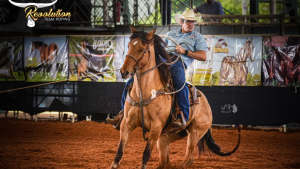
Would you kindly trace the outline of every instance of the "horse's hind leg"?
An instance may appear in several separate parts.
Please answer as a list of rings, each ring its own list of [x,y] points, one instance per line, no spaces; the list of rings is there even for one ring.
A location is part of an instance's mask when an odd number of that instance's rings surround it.
[[[165,167],[169,162],[169,149],[170,143],[169,139],[167,135],[161,135],[158,140],[157,143],[157,148],[159,152],[159,164],[157,168],[157,169],[161,169]]]
[[[17,80],[14,74],[13,68],[12,64],[10,68],[11,69],[9,69],[12,76],[15,80],[16,82]]]
[[[187,145],[186,152],[182,165],[182,167],[184,167],[192,164],[194,160],[194,151],[195,147],[200,139],[204,136],[207,131],[207,130],[209,127],[209,125],[203,125],[195,126],[195,122],[193,120],[189,126],[187,130],[188,130],[188,134]],[[197,128],[197,130],[196,131],[196,126]]]
[[[129,137],[131,133],[136,127],[128,125],[126,122],[127,121],[123,119],[121,123],[120,134],[120,140],[119,144],[118,149],[113,162],[111,166],[110,167],[111,169],[115,169],[119,167],[120,163],[120,162],[122,159],[126,146],[128,142]]]
[[[157,169],[161,169],[165,167],[168,163],[169,165],[169,151],[170,143],[176,140],[179,140],[183,138],[187,135],[187,132],[184,130],[178,133],[174,133],[167,135],[161,135],[158,140],[157,142],[157,146],[159,153],[159,164],[157,168]]]

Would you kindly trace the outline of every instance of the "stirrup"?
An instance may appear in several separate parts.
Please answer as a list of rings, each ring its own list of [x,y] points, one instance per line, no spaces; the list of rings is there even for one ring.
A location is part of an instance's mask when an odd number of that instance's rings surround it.
[[[182,125],[179,127],[175,127],[174,126],[173,131],[175,131],[175,133],[179,132],[184,129],[186,128],[186,120],[185,119],[182,111],[180,111],[180,113],[182,121]]]

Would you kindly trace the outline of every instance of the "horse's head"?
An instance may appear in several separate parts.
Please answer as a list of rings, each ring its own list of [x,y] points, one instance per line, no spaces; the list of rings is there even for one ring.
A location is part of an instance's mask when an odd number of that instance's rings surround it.
[[[132,34],[130,38],[131,41],[128,44],[128,52],[125,59],[124,63],[121,69],[120,70],[122,77],[123,78],[125,79],[129,77],[129,75],[136,71],[136,66],[138,70],[139,69],[148,63],[151,59],[150,54],[150,49],[152,53],[154,49],[153,46],[153,39],[156,29],[153,30],[148,33],[147,33],[143,31],[137,31],[134,27],[130,26],[131,32]]]
[[[251,40],[248,40],[248,37],[246,40],[246,44],[245,42],[243,49],[244,47],[244,52],[245,58],[244,56],[245,60],[248,58],[251,60],[252,63],[254,60],[254,53],[253,55],[254,46],[252,42],[253,41],[251,36]]]

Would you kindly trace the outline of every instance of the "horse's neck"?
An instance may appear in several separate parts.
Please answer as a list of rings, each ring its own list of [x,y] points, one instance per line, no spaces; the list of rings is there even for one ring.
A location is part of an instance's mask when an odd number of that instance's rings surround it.
[[[153,89],[155,90],[159,90],[163,88],[163,84],[161,80],[160,75],[158,68],[155,69],[150,71],[146,73],[139,78],[139,83],[138,85],[138,80],[136,74],[134,77],[134,81],[133,88],[130,95],[133,97],[135,97],[140,98],[140,92],[139,85],[141,88],[143,99],[144,99],[150,96]],[[156,66],[154,49],[151,52],[151,58],[150,62],[141,68],[138,72],[140,74]]]
[[[41,54],[43,51],[43,49],[44,51],[47,46],[46,47],[40,46],[37,48],[40,52]]]
[[[241,48],[236,58],[237,58],[238,61],[246,61],[246,51],[244,47],[242,48]]]

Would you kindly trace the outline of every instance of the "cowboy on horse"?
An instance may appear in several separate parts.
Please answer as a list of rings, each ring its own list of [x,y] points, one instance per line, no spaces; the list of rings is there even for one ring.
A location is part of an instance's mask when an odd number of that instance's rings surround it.
[[[171,50],[173,47],[174,51],[169,53],[173,61],[177,58],[179,53],[182,56],[179,61],[174,64],[170,66],[171,73],[173,80],[174,86],[174,90],[180,90],[177,94],[177,100],[181,115],[183,112],[184,116],[173,122],[173,126],[179,128],[185,128],[184,124],[189,120],[189,109],[190,105],[189,100],[189,90],[186,84],[185,69],[195,60],[205,61],[207,57],[206,54],[207,49],[207,45],[203,36],[199,33],[194,30],[195,23],[197,20],[195,17],[193,10],[185,10],[182,15],[178,14],[175,15],[174,18],[178,24],[182,26],[180,30],[174,30],[167,33],[166,35],[170,37],[176,41],[180,45],[176,45],[172,40],[165,39],[166,44]],[[128,87],[134,82],[133,78],[130,78],[127,82],[124,89],[121,101],[121,107],[122,109],[117,116],[113,119],[107,118],[107,122],[115,126],[116,129],[120,128],[117,126],[123,118],[125,101],[128,91]]]
[[[168,35],[178,40],[179,44],[174,47],[176,51],[171,59],[165,48],[168,45],[178,44],[164,39],[155,34],[156,29],[149,32],[139,31],[132,27],[130,27],[132,35],[128,44],[128,51],[123,65],[120,70],[123,80],[132,75],[134,80],[130,80],[126,84],[123,94],[122,103],[125,106],[123,112],[117,117],[120,118],[114,121],[118,124],[114,128],[120,127],[120,139],[118,149],[110,167],[112,169],[119,168],[123,156],[131,133],[138,127],[142,127],[144,140],[147,141],[142,160],[141,169],[146,169],[153,150],[156,144],[159,152],[159,164],[157,168],[161,169],[170,163],[169,152],[170,144],[175,141],[188,136],[185,156],[181,165],[184,167],[192,164],[194,160],[194,149],[197,145],[199,150],[203,150],[204,139],[209,149],[219,156],[228,156],[235,152],[239,146],[240,140],[240,134],[238,144],[232,151],[227,153],[221,152],[220,146],[215,143],[211,133],[211,126],[213,121],[211,108],[204,94],[193,87],[189,92],[183,93],[194,98],[189,102],[185,96],[179,97],[179,102],[184,99],[186,105],[179,105],[181,109],[180,113],[182,121],[182,125],[178,120],[171,124],[171,120],[175,120],[172,109],[174,97],[169,95],[178,91],[185,92],[186,86],[183,66],[188,66],[194,59],[205,60],[206,56],[205,51],[207,46],[204,39],[200,34],[193,31],[195,18],[189,17],[189,12],[185,11],[186,16],[180,22],[182,26],[182,30],[169,32]],[[170,87],[170,72],[173,72],[174,83],[178,83],[175,92]],[[183,45],[191,45],[196,51],[192,52]],[[191,111],[184,114],[181,106]],[[179,60],[181,54],[186,55]],[[150,132],[146,139],[146,132]],[[128,84],[133,81],[132,87]],[[175,125],[179,126],[174,128]]]

